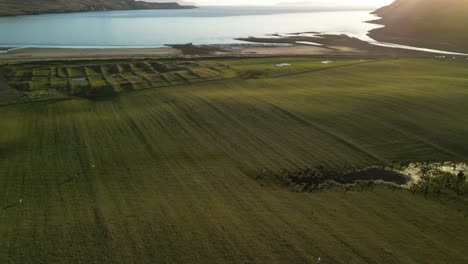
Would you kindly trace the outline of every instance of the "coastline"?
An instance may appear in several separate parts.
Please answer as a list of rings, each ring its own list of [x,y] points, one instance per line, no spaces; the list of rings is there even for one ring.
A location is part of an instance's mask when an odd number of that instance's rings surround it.
[[[468,53],[468,38],[464,26],[468,5],[460,5],[464,1],[459,1],[455,4],[446,6],[442,0],[427,0],[426,2],[419,0],[396,0],[391,4],[380,8],[371,13],[379,18],[366,22],[373,24],[382,26],[383,27],[373,29],[368,32],[368,36],[377,41],[397,44],[429,49],[448,50],[458,53]],[[438,26],[427,29],[428,21],[442,21],[449,18],[448,16],[453,16],[454,20],[450,19],[447,23],[442,23]],[[432,11],[439,10],[436,12]]]
[[[161,48],[126,48],[104,49],[57,48],[30,48],[12,49],[5,53],[0,53],[0,63],[36,61],[58,60],[91,59],[99,59],[138,58],[153,57],[157,58],[164,57],[176,57],[182,55],[180,51],[176,49],[168,47]],[[0,51],[6,51],[9,49],[3,48]]]
[[[17,3],[5,6],[0,6],[0,17],[10,17],[30,15],[66,14],[73,13],[80,13],[114,11],[143,10],[176,10],[195,9],[199,7],[192,5],[181,5],[176,2],[159,3],[145,2],[143,1],[125,0],[115,4],[103,2],[101,3],[95,3],[91,2],[87,5],[86,2],[80,3],[76,3],[76,5],[68,6],[67,3],[58,3],[50,6],[46,5],[42,6],[41,5],[25,6],[26,3]]]
[[[446,42],[439,42],[427,39],[427,40],[419,38],[413,38],[399,34],[399,32],[394,30],[382,23],[376,23],[373,21],[370,23],[380,24],[378,25],[383,25],[386,27],[375,29],[369,31],[368,36],[377,41],[382,42],[392,43],[394,44],[411,46],[421,48],[435,49],[440,50],[449,50],[453,52],[462,53],[468,53],[468,47],[461,45],[456,45],[452,43]]]
[[[39,12],[27,13],[5,14],[0,14],[0,18],[14,17],[25,16],[29,16],[50,15],[66,14],[83,13],[99,12],[116,11],[128,11],[149,10],[179,10],[196,9],[200,7],[194,6],[180,6],[180,8],[157,8],[143,9],[139,8],[135,9],[124,9],[102,10],[73,10],[55,11]]]
[[[336,47],[336,49],[329,49],[321,47],[302,45],[278,46],[252,45],[222,45],[222,52],[217,45],[211,46],[216,50],[212,52],[194,53],[187,54],[178,49],[169,47],[163,48],[149,48],[139,49],[135,48],[117,49],[70,49],[66,48],[62,49],[56,48],[27,48],[15,50],[7,53],[0,53],[0,64],[39,61],[72,60],[97,60],[120,59],[170,58],[206,58],[229,57],[248,57],[271,56],[375,56],[379,56],[379,54],[373,54],[355,48],[345,47]],[[386,54],[380,54],[382,57]]]
[[[429,39],[425,39],[420,37],[416,38],[407,36],[403,34],[398,30],[393,29],[391,25],[387,23],[385,19],[378,9],[372,13],[380,17],[374,20],[368,21],[366,22],[368,23],[377,25],[381,25],[382,27],[373,29],[368,32],[368,36],[376,41],[381,42],[414,47],[424,49],[445,50],[449,50],[454,53],[468,53],[468,47],[461,45],[456,45],[452,43],[448,42],[444,42],[436,41]]]
[[[402,57],[433,57],[437,55],[460,56],[468,58],[468,54],[449,51],[431,49],[426,46],[410,46],[400,45],[400,42],[391,40],[383,42],[380,38],[374,38],[372,33],[376,31],[369,31],[370,40],[365,40],[343,34],[339,35],[314,32],[308,32],[284,34],[274,34],[261,37],[234,38],[232,44],[211,44],[195,45],[191,43],[149,47],[145,46],[104,46],[100,47],[84,46],[60,46],[42,47],[38,46],[26,47],[0,47],[0,64],[19,62],[71,60],[98,60],[121,59],[170,58],[205,58],[228,57],[289,56],[350,56],[391,57],[395,58]],[[375,23],[374,20],[367,23]]]
[[[169,45],[165,47],[143,48],[46,48],[29,47],[8,49],[0,47],[0,64],[37,61],[78,60],[136,59],[157,58],[207,58],[230,57],[310,56],[379,57],[433,57],[433,53],[390,47],[381,47],[353,38],[345,36],[324,35],[319,38],[299,38],[305,42],[321,42],[321,45],[310,45],[300,42],[297,37],[289,37],[272,40],[269,44],[266,38],[253,38],[243,39],[246,44],[226,44],[194,45],[190,44],[180,45]]]
[[[72,60],[94,60],[127,59],[168,58],[210,58],[233,57],[312,56],[379,57],[383,58],[414,57],[433,57],[439,55],[455,56],[452,58],[468,58],[468,54],[459,53],[406,46],[401,46],[394,42],[387,43],[366,41],[345,35],[315,34],[298,33],[289,35],[278,35],[274,38],[264,37],[260,38],[252,37],[235,39],[244,43],[232,44],[209,44],[205,45],[181,44],[167,45],[163,47],[120,47],[114,48],[104,47],[100,48],[60,47],[32,47],[0,48],[0,64],[20,62]]]

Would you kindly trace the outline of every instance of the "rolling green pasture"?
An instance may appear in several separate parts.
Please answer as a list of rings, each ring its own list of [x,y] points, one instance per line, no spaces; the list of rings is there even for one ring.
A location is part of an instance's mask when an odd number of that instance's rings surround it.
[[[49,100],[0,106],[0,263],[315,263],[319,256],[323,263],[467,263],[468,197],[452,200],[428,198],[402,190],[392,191],[381,184],[372,191],[296,193],[278,187],[266,186],[254,179],[258,171],[321,165],[332,167],[352,166],[360,167],[392,161],[468,161],[468,62],[413,59],[378,61],[344,60],[325,65],[318,59],[296,58],[272,58],[268,59],[237,59],[200,61],[205,66],[192,70],[209,75],[219,69],[226,74],[218,80],[196,83],[187,81],[193,75],[187,70],[179,75],[147,77],[166,82],[172,78],[186,79],[185,84],[121,93],[117,96],[99,101],[73,97],[66,100]],[[133,78],[145,79],[145,67],[152,64],[145,61],[144,65],[112,64],[64,69],[56,64],[54,77],[85,74],[99,78],[101,73],[124,79],[131,83]],[[7,78],[29,78],[54,72],[48,65],[49,70],[20,71]],[[260,69],[266,73],[261,79],[236,78],[238,72]],[[276,63],[291,63],[292,67],[276,68]],[[90,79],[91,84],[104,81]]]

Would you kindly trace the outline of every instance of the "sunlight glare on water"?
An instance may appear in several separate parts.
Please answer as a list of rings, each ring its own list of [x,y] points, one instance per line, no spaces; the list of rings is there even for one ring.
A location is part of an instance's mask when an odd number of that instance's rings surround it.
[[[199,9],[187,10],[150,10],[99,12],[10,17],[0,18],[0,46],[7,47],[30,46],[61,47],[156,47],[171,44],[193,43],[198,44],[217,44],[236,43],[235,38],[254,36],[260,37],[268,34],[304,32],[312,31],[317,32],[344,34],[365,38],[368,31],[379,26],[363,22],[376,18],[367,11],[324,11],[311,8],[243,7],[204,7]]]

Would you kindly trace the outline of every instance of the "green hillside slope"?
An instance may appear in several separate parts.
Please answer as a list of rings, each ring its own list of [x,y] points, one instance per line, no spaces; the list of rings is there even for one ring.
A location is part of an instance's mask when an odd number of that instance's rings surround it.
[[[409,45],[468,53],[468,35],[466,29],[468,25],[468,1],[462,0],[397,0],[392,4],[374,12],[383,18],[376,22],[385,25],[385,28],[373,30],[370,35],[377,40]]]
[[[78,12],[95,11],[118,10],[147,9],[170,9],[193,8],[192,6],[182,6],[176,3],[152,3],[130,0],[17,0],[13,1],[9,0],[0,0],[0,16],[26,15],[48,13],[61,13]]]

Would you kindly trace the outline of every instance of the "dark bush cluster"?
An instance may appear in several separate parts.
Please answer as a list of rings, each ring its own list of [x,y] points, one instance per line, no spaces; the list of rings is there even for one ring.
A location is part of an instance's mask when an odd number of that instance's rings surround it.
[[[311,192],[320,190],[331,189],[356,190],[361,191],[371,189],[375,186],[375,181],[380,181],[385,182],[393,186],[403,185],[410,181],[409,177],[395,171],[384,168],[376,167],[371,167],[362,169],[344,170],[336,170],[328,168],[324,166],[318,166],[314,168],[306,168],[294,170],[283,170],[277,173],[273,172],[263,172],[256,178],[259,179],[266,177],[278,183],[295,191],[304,192]]]
[[[468,193],[468,184],[466,180],[466,176],[464,172],[460,171],[457,176],[434,168],[426,167],[422,169],[422,174],[420,179],[416,182],[411,185],[410,189],[414,195],[414,193],[421,193],[427,196],[429,195],[438,197],[443,194],[448,195],[455,194],[459,195],[463,195]]]
[[[83,92],[85,97],[89,99],[106,99],[111,98],[117,95],[116,91],[115,91],[111,85],[104,85],[106,86],[96,87],[88,87],[90,88],[84,90]]]
[[[266,74],[266,72],[261,70],[247,70],[245,71],[241,71],[239,74],[242,78],[247,79],[258,79],[264,77]]]

